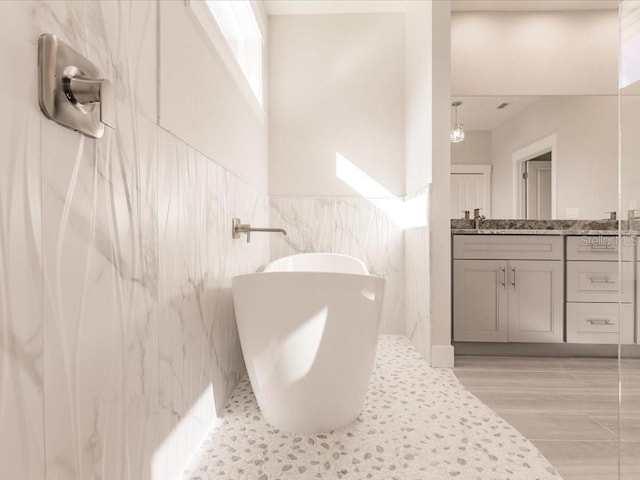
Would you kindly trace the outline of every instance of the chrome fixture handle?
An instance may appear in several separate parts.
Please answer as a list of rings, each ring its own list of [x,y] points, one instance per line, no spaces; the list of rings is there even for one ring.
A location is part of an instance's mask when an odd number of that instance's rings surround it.
[[[71,47],[51,34],[42,34],[38,41],[38,92],[41,111],[46,117],[68,128],[94,138],[100,138],[104,135],[105,125],[115,128],[116,122],[116,97],[112,85],[95,65]]]
[[[463,216],[463,218],[466,219],[470,219],[470,211],[468,210],[464,210],[463,212],[462,210]]]
[[[511,271],[513,275],[513,280],[512,278],[511,284],[515,289],[516,287],[516,269],[515,267],[511,267]]]
[[[609,220],[616,220],[617,218],[617,212],[615,211],[607,211],[609,212],[604,212],[609,215]]]
[[[240,238],[242,233],[246,234],[248,244],[250,242],[250,238],[251,232],[264,232],[281,233],[286,236],[287,234],[285,230],[280,228],[252,228],[250,224],[242,224],[240,218],[232,218],[232,238],[236,239]]]
[[[506,267],[501,267],[500,269],[502,273],[502,279],[501,284],[505,289],[506,287]]]

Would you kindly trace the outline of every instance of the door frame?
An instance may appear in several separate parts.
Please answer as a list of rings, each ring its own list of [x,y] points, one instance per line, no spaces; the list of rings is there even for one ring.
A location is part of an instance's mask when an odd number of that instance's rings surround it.
[[[451,167],[450,174],[479,174],[483,175],[484,191],[484,203],[486,206],[485,211],[481,213],[487,218],[491,218],[491,202],[492,198],[491,191],[491,181],[492,165],[488,164],[452,164]]]
[[[546,153],[551,152],[551,219],[558,219],[557,210],[557,134],[552,134],[512,153],[513,191],[513,219],[523,219],[526,217],[525,206],[525,188],[523,175],[525,170],[525,162]]]

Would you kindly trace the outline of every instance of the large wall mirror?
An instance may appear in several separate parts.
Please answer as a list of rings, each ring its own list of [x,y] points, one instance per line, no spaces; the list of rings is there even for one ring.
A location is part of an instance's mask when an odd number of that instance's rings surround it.
[[[460,96],[452,99],[461,103],[458,109],[458,120],[465,126],[465,140],[451,145],[452,179],[452,218],[462,217],[463,211],[481,208],[487,218],[548,219],[606,219],[617,209],[618,155],[618,98],[614,95],[558,95],[554,96]],[[627,206],[633,209],[635,204],[630,198]],[[636,151],[640,155],[640,143]]]
[[[617,1],[601,2],[576,0],[571,2],[482,2],[455,2],[452,17],[451,57],[452,103],[460,102],[458,108],[451,106],[451,115],[464,125],[464,141],[451,143],[451,218],[460,218],[467,212],[479,207],[488,219],[562,219],[595,220],[611,218],[613,212],[626,217],[628,210],[636,209],[640,198],[629,197],[618,213],[618,67],[620,34]],[[640,155],[640,144],[627,147]]]

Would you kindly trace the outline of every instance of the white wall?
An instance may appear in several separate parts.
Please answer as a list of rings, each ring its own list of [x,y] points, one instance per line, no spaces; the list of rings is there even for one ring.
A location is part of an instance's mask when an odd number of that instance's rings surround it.
[[[451,143],[451,164],[492,164],[492,136],[491,131],[466,131],[464,142]]]
[[[432,143],[431,116],[432,101],[430,87],[433,70],[431,50],[432,37],[431,20],[431,9],[427,2],[408,2],[405,17],[406,30],[405,39],[405,138],[406,194],[412,195],[424,189],[432,180],[430,147]]]
[[[352,255],[364,261],[371,272],[387,279],[381,332],[404,333],[404,233],[396,217],[375,205],[373,197],[390,196],[401,202],[405,193],[404,45],[405,41],[404,13],[366,13],[362,14],[295,15],[271,16],[269,20],[270,43],[269,48],[269,187],[272,225],[286,227],[288,235],[271,239],[272,258],[299,252],[327,251]],[[338,153],[388,192],[366,192],[357,174],[350,185],[336,175],[336,157]]]
[[[394,195],[403,196],[405,192],[404,148],[404,15],[397,13],[381,14],[307,15],[270,16],[269,68],[270,74],[269,97],[269,191],[271,195],[333,195],[337,196],[354,195],[355,191],[336,177],[336,152],[341,154]]]
[[[515,12],[457,12],[452,17],[451,34],[452,50],[451,61],[452,91],[455,96],[486,95],[588,95],[617,94],[618,56],[618,10],[597,10],[593,11]]]
[[[432,49],[433,34],[432,21],[432,10],[429,2],[408,2],[405,17],[405,143],[406,189],[408,196],[415,202],[421,202],[428,212],[429,193],[428,187],[432,179],[432,95],[433,62]],[[429,230],[428,221],[427,224],[405,230],[404,241],[405,258],[404,273],[405,292],[404,293],[406,333],[416,347],[427,361],[431,362],[431,326],[429,284]]]
[[[552,134],[557,134],[557,155],[556,159],[558,218],[567,218],[566,208],[580,208],[580,219],[595,219],[608,218],[605,212],[617,209],[617,97],[605,96],[559,96],[546,97],[492,131],[493,184],[492,193],[492,217],[497,218],[513,218],[513,188],[512,153]]]
[[[450,143],[449,139],[450,101],[451,94],[450,85],[450,33],[451,5],[449,1],[430,2],[432,10],[431,24],[433,29],[431,47],[432,51],[433,73],[431,85],[432,108],[430,114],[432,121],[432,184],[430,190],[430,283],[432,348],[431,357],[433,366],[452,367],[454,358],[451,343],[451,255],[450,217]]]

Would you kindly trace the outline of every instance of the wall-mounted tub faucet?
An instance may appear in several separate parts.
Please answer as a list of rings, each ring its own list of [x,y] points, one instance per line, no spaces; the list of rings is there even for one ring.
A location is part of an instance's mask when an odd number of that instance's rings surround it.
[[[240,218],[233,218],[232,223],[232,238],[237,239],[241,237],[241,234],[246,233],[247,243],[251,242],[250,241],[250,236],[251,232],[269,232],[282,233],[283,235],[287,235],[286,230],[279,228],[252,228],[250,224],[242,224]]]

